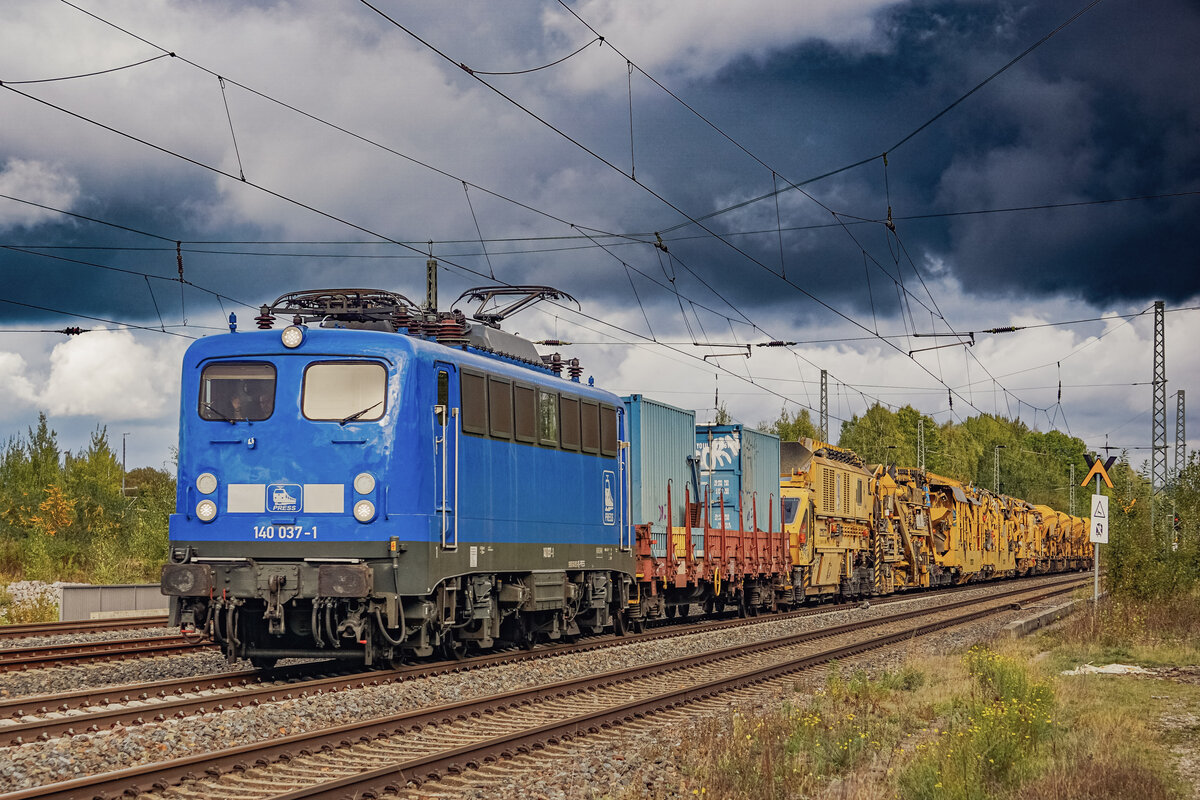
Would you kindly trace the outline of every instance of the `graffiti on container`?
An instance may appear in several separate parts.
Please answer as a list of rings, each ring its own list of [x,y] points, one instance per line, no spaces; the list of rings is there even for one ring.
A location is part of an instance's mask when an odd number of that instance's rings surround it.
[[[740,439],[732,434],[723,434],[713,437],[710,441],[698,442],[696,446],[696,456],[701,470],[708,471],[732,465],[740,452]]]

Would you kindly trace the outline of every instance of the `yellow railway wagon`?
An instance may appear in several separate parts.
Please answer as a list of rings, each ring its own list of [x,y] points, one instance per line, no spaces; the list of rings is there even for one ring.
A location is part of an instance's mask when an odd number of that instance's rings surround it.
[[[1015,545],[1016,575],[1030,575],[1036,572],[1039,559],[1038,534],[1040,530],[1040,517],[1032,505],[1015,498],[1008,498],[1010,515]]]
[[[979,501],[972,490],[958,481],[928,472],[930,495],[930,514],[933,526],[933,553],[936,567],[933,576],[933,584],[964,583],[979,572],[981,564]]]
[[[892,469],[876,466],[874,471],[876,562],[884,566],[877,572],[876,583],[879,593],[915,588],[925,588],[930,585],[933,556],[928,492],[924,474],[918,470]]]
[[[872,477],[857,456],[850,451],[806,439],[800,442],[782,442],[781,495],[783,499],[785,530],[788,536],[793,568],[793,581],[799,597],[843,596],[852,597],[874,594],[873,554],[871,545]]]
[[[1092,546],[1090,542],[1090,520],[1080,517],[1071,517],[1071,543],[1068,566],[1072,569],[1083,569],[1091,565]]]
[[[1067,557],[1067,549],[1070,530],[1070,518],[1067,514],[1059,512],[1049,506],[1039,505],[1034,507],[1041,514],[1044,539],[1043,563],[1044,567],[1042,571],[1059,571],[1065,568]]]
[[[900,591],[1088,567],[1091,563],[1086,520],[926,471],[882,465],[865,465],[850,451],[808,439],[782,443],[781,486],[784,526],[796,603],[811,597],[885,595]]]
[[[981,573],[983,577],[1011,577],[1016,571],[1016,546],[1013,521],[1011,519],[1006,496],[994,494],[985,490],[978,490],[978,496],[982,504],[981,535],[982,564]]]

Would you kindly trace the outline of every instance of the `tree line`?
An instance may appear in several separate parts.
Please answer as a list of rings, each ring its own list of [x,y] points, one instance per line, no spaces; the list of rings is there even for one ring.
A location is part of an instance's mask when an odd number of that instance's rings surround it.
[[[829,443],[855,451],[866,463],[918,467],[918,430],[923,427],[926,471],[992,490],[996,481],[995,460],[999,454],[999,490],[1005,494],[1070,512],[1071,471],[1074,466],[1076,488],[1089,469],[1084,441],[1054,430],[1046,432],[1032,431],[1024,422],[986,414],[956,422],[939,423],[908,405],[893,411],[877,403],[860,416],[843,421],[838,439]],[[790,415],[785,408],[777,420],[760,423],[762,429],[777,434],[787,442],[808,436],[819,440],[817,429],[807,408]],[[1082,489],[1076,492],[1076,514],[1080,512]]]
[[[105,427],[97,427],[86,446],[77,452],[63,451],[43,412],[36,426],[7,440],[0,455],[0,575],[27,580],[62,580],[98,583],[155,582],[167,551],[167,521],[175,505],[175,478],[165,470],[143,467],[124,473],[122,463],[110,444]]]

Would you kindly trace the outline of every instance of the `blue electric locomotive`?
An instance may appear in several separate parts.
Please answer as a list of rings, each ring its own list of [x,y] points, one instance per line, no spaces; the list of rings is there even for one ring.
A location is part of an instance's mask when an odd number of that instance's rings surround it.
[[[258,331],[206,337],[189,347],[183,363],[177,510],[170,520],[170,558],[162,573],[162,591],[171,598],[172,624],[199,631],[221,644],[228,656],[265,666],[282,657],[339,657],[377,664],[502,641],[524,643],[622,625],[634,579],[625,414],[620,397],[579,382],[578,364],[538,355],[531,343],[499,330],[495,316],[430,311],[388,291],[343,289],[288,294],[262,310]],[[556,293],[543,287],[526,287],[524,303]],[[292,326],[270,331],[276,315],[294,314]],[[471,296],[491,300],[494,290]]]

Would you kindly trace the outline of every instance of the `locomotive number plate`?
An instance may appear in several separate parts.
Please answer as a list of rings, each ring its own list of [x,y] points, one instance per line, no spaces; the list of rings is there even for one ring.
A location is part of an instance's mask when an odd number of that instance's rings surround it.
[[[253,529],[255,540],[315,540],[317,536],[317,529],[315,525],[310,529],[306,529],[302,526],[296,525],[271,525],[259,526],[255,525]]]

